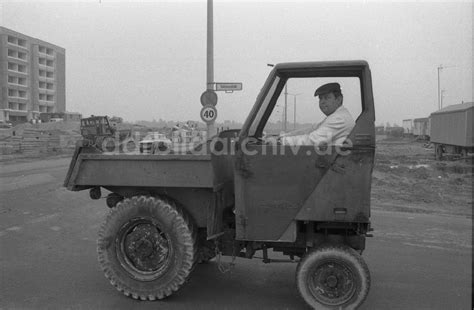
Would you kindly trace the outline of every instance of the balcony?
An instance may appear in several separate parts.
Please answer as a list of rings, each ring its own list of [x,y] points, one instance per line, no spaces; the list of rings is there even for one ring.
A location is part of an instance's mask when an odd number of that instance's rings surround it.
[[[45,56],[51,59],[53,59],[55,54],[53,49],[40,45],[38,47],[38,53],[39,53],[43,56]]]
[[[55,106],[55,102],[54,101],[38,100],[39,105],[44,106],[53,107]]]
[[[12,102],[20,104],[25,104],[29,102],[29,99],[27,98],[17,97],[9,96],[8,99],[9,102]]]
[[[8,82],[8,88],[11,89],[19,90],[24,91],[28,89],[28,85],[22,84],[17,83],[19,82]]]
[[[10,62],[12,61],[9,61],[7,66],[7,70],[10,72],[18,73],[22,74],[27,75],[28,73],[26,65],[16,63],[16,61]]]
[[[8,45],[23,49],[27,50],[27,44],[25,39],[18,38],[10,35],[7,37],[7,41]]]
[[[13,61],[19,63],[28,63],[28,59],[26,53],[25,53],[18,55],[20,53],[10,53],[11,50],[7,50],[9,51],[8,55],[8,59],[9,61]],[[25,56],[22,56],[23,55]]]

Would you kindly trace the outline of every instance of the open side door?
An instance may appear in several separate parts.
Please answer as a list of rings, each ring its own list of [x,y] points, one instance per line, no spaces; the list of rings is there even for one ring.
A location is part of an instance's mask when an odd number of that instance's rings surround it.
[[[240,134],[237,154],[235,155],[234,178],[236,229],[236,239],[244,240],[294,242],[296,238],[297,221],[368,223],[370,215],[370,187],[375,149],[375,119],[370,72],[367,62],[361,61],[343,62],[303,63],[277,65],[268,78]],[[267,145],[261,139],[266,124],[288,79],[303,77],[331,78],[346,77],[355,77],[360,83],[359,88],[361,108],[356,124],[347,140],[352,142],[342,148],[334,145],[323,152],[312,145],[296,146]]]
[[[293,220],[334,161],[336,153],[317,155],[313,146],[274,146],[253,144],[249,143],[237,157],[235,177],[237,238],[247,240],[273,240],[293,242],[296,235],[290,232],[289,235],[282,236],[291,225]]]

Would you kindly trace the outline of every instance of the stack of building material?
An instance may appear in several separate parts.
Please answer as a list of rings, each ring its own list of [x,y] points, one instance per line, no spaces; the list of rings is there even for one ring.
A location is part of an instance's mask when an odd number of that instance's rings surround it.
[[[4,135],[0,134],[0,154],[12,154],[13,152],[13,148],[11,144],[11,135]]]
[[[3,155],[20,154],[28,156],[37,156],[43,154],[69,153],[73,151],[78,140],[82,139],[82,136],[77,133],[55,129],[46,130],[32,127],[25,127],[20,130],[5,132],[0,132],[0,154]]]
[[[37,129],[31,128],[25,128],[23,132],[23,138],[21,142],[21,153],[27,155],[36,155],[43,154],[47,152],[47,147],[48,135],[43,131]]]

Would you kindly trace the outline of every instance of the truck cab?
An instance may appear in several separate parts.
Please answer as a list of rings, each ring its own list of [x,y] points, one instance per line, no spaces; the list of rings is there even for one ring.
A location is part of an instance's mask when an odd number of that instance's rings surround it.
[[[281,240],[294,242],[296,237],[297,222],[311,221],[316,224],[328,223],[368,225],[370,215],[370,196],[371,176],[375,149],[374,108],[370,77],[367,62],[355,62],[282,64],[276,66],[270,75],[240,133],[238,148],[235,157],[234,178],[237,238],[252,240]],[[337,81],[341,84],[344,97],[343,105],[355,114],[356,124],[344,145],[328,147],[325,151],[316,149],[314,145],[284,146],[275,147],[265,143],[263,137],[264,131],[270,132],[269,122],[285,113],[275,113],[275,109],[284,107],[285,92],[300,93],[301,99],[309,101],[308,107],[299,107],[303,113],[312,114],[308,121],[320,113],[316,98],[313,97],[314,89],[328,81]],[[273,216],[272,225],[261,225],[269,213]]]

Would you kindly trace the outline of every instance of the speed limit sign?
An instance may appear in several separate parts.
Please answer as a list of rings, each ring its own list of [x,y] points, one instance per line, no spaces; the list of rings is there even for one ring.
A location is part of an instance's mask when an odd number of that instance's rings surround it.
[[[209,123],[213,122],[217,117],[217,112],[216,108],[212,105],[205,105],[201,110],[200,114],[201,118],[204,122]]]

